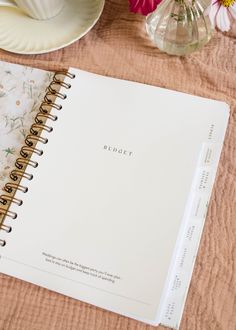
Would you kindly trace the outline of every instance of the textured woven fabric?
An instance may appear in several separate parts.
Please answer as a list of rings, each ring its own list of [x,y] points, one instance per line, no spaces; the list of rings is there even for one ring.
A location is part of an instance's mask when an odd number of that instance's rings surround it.
[[[64,67],[73,66],[92,72],[155,85],[206,97],[226,101],[231,107],[230,120],[223,151],[197,259],[181,325],[181,330],[234,330],[236,326],[236,302],[235,298],[236,286],[235,264],[236,260],[235,248],[236,244],[236,101],[236,62],[235,58],[236,50],[235,38],[236,34],[236,25],[228,34],[216,33],[208,45],[201,51],[182,58],[168,56],[155,48],[149,40],[145,32],[143,17],[128,12],[128,0],[107,0],[102,17],[91,32],[81,40],[66,48],[50,54],[31,56],[23,56],[0,51],[0,59],[13,62],[54,70]],[[78,330],[149,330],[154,328],[121,316],[94,307],[4,275],[0,275],[0,330],[63,330],[67,329]]]

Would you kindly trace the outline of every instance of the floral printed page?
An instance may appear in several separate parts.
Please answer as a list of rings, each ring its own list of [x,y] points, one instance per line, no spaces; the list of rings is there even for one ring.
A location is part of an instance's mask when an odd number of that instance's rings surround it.
[[[0,61],[0,195],[4,186],[8,181],[9,175],[11,171],[15,166],[15,161],[19,156],[20,150],[32,124],[41,103],[45,95],[45,91],[53,76],[53,73],[47,71]]]

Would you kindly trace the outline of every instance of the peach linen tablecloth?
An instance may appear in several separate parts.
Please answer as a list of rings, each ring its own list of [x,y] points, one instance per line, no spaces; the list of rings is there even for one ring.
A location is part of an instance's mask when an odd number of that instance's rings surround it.
[[[186,57],[172,57],[162,53],[152,45],[145,32],[143,17],[129,13],[127,0],[107,0],[102,17],[91,32],[79,41],[64,49],[49,54],[33,56],[23,56],[9,53],[0,50],[0,60],[9,61],[54,70],[63,67],[73,66],[86,70],[101,74],[150,84],[202,96],[226,101],[231,107],[230,120],[223,151],[205,226],[186,304],[181,325],[181,330],[222,330],[236,330],[236,277],[235,273],[236,259],[236,101],[236,58],[236,45],[235,41],[236,31],[236,26],[228,33],[224,34],[218,32],[207,46],[201,51]],[[0,330],[68,330],[127,330],[150,330],[155,328],[72,299],[36,286],[4,275],[0,275]]]

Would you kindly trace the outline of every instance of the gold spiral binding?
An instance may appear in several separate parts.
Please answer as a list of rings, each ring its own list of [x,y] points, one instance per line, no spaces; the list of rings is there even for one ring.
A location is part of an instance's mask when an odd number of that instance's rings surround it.
[[[19,191],[26,193],[28,188],[20,184],[23,177],[24,179],[33,180],[33,175],[25,172],[27,166],[37,167],[38,163],[30,159],[33,154],[40,156],[44,153],[41,149],[36,148],[36,146],[39,142],[45,144],[49,141],[47,138],[40,136],[45,131],[52,132],[53,128],[45,124],[49,120],[56,121],[58,117],[50,113],[52,109],[61,110],[63,105],[55,103],[56,98],[66,99],[67,95],[61,92],[61,88],[67,89],[71,88],[71,85],[63,80],[67,77],[71,79],[75,78],[74,74],[67,71],[59,71],[55,73],[53,78],[46,91],[46,93],[33,122],[25,139],[25,145],[23,145],[20,151],[20,157],[15,160],[15,169],[12,170],[9,175],[9,181],[5,184],[4,188],[5,193],[0,195],[0,230],[10,233],[12,229],[12,227],[4,223],[6,217],[13,219],[17,219],[17,214],[9,209],[12,203],[14,203],[19,206],[23,204],[22,200],[15,197],[16,192]],[[6,239],[0,239],[0,246],[6,246]]]
[[[18,169],[22,169],[25,165],[25,167],[28,166],[28,165],[34,167],[32,168],[36,168],[38,165],[39,164],[35,161],[29,160],[30,159],[17,158],[16,163],[15,161],[15,165]]]
[[[26,136],[25,142],[27,146],[31,147],[35,144],[33,143],[37,144],[37,142],[42,142],[40,143],[46,144],[48,143],[48,139],[40,136],[32,135],[30,135],[30,134]]]
[[[0,203],[4,205],[6,205],[8,202],[18,204],[16,205],[21,206],[23,202],[23,201],[14,197],[6,195],[1,195],[0,199]]]

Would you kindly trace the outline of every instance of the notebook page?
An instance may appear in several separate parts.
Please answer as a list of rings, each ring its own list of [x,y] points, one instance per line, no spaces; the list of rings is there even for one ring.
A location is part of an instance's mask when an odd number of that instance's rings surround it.
[[[0,137],[0,194],[2,193],[2,189],[7,182],[8,182],[9,174],[14,167],[15,161],[19,155],[20,149],[24,141],[29,128],[31,126],[36,115],[40,104],[43,100],[47,86],[48,86],[52,79],[54,73],[38,69],[29,67],[0,61]]]
[[[67,99],[61,102],[63,106],[57,122],[53,124],[54,130],[48,137],[50,142],[43,147],[44,155],[39,159],[40,165],[34,172],[34,179],[30,182],[25,182],[30,190],[24,197],[24,204],[15,210],[19,215],[14,225],[14,230],[7,238],[7,246],[1,251],[0,271],[109,310],[151,323],[157,323],[157,316],[164,286],[195,172],[202,145],[207,142],[222,142],[224,135],[228,114],[228,107],[224,103],[205,99],[154,87],[100,76],[73,69],[77,79],[72,81],[72,87],[67,93]]]

